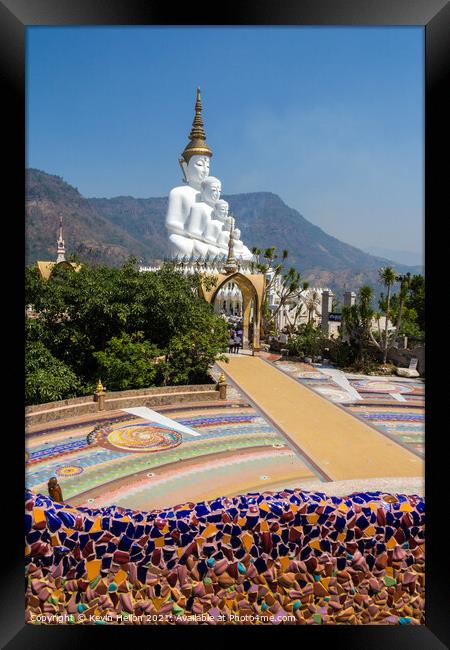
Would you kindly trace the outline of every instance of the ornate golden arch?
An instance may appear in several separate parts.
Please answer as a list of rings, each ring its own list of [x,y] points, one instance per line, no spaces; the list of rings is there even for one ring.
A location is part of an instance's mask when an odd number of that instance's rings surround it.
[[[260,349],[260,336],[262,307],[263,303],[265,278],[264,274],[257,274],[245,275],[237,271],[227,274],[218,274],[216,286],[208,290],[202,284],[202,291],[204,299],[209,303],[213,305],[220,289],[230,282],[235,282],[241,291],[243,299],[243,345],[248,344],[248,339],[251,305],[253,300],[254,308],[254,322],[252,344],[254,350]]]

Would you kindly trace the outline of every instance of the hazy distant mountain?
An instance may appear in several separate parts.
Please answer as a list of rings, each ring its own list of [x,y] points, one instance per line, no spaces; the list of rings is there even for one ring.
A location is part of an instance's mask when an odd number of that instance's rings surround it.
[[[417,253],[409,251],[402,251],[382,248],[374,246],[371,246],[366,249],[366,252],[372,255],[390,259],[395,261],[398,264],[414,266],[423,266],[423,253]]]
[[[28,169],[27,174],[26,197],[26,239],[27,265],[39,259],[54,259],[56,255],[56,242],[59,214],[63,214],[65,246],[68,252],[76,252],[82,261],[96,261],[118,266],[132,254],[145,263],[166,257],[167,249],[164,221],[168,198],[137,199],[129,196],[110,198],[85,198],[73,187],[60,178],[35,169]],[[289,253],[288,261],[300,271],[303,278],[315,286],[327,286],[340,293],[345,288],[356,290],[365,283],[376,286],[379,266],[393,265],[398,272],[420,273],[422,267],[409,267],[370,255],[331,236],[305,219],[299,212],[287,206],[276,194],[266,192],[224,196],[229,202],[244,242],[250,248],[275,246],[280,250],[287,249]]]
[[[26,175],[26,262],[31,263],[38,259],[46,260],[55,258],[56,240],[59,223],[59,215],[63,216],[64,234],[67,252],[77,252],[83,261],[96,261],[112,265],[119,264],[126,260],[133,250],[135,255],[145,255],[148,249],[135,239],[125,230],[114,225],[110,220],[106,219],[73,187],[57,176],[50,175],[38,170],[29,169]]]

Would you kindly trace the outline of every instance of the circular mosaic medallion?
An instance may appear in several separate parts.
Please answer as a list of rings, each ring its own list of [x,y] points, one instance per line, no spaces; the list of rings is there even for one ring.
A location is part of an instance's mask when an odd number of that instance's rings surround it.
[[[311,371],[303,371],[298,374],[297,377],[301,379],[303,378],[308,379],[314,379],[320,381],[326,381],[327,377],[317,372]]]
[[[162,451],[171,449],[181,444],[182,440],[181,434],[173,430],[160,427],[146,423],[140,424],[133,424],[114,429],[110,427],[100,428],[95,432],[95,441],[102,446],[116,451],[144,453]]]
[[[56,470],[56,474],[59,476],[65,477],[69,477],[74,476],[80,474],[84,471],[82,467],[80,466],[72,465],[68,465],[66,466],[58,467]]]
[[[383,381],[360,380],[352,382],[352,383],[356,389],[358,389],[369,392],[396,393],[409,393],[414,389],[409,386],[404,384],[393,382]]]
[[[336,389],[324,387],[320,387],[316,389],[318,393],[330,399],[335,402],[347,402],[351,400],[351,398],[347,392]]]

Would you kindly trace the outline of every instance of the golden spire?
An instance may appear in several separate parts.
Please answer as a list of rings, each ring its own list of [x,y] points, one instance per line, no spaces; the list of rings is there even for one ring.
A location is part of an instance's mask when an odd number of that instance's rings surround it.
[[[181,155],[183,160],[187,163],[193,155],[205,155],[211,157],[213,154],[206,142],[206,136],[204,128],[203,121],[201,114],[202,110],[202,106],[200,93],[200,89],[198,86],[197,91],[195,107],[195,114],[191,131],[189,137],[190,141],[186,146],[182,154]]]
[[[200,88],[198,86],[197,91],[195,109],[195,115],[192,126],[191,132],[189,136],[190,140],[197,139],[201,139],[206,140],[206,135],[204,129],[203,121],[201,115],[202,108],[200,92]]]
[[[234,236],[233,238],[234,230],[234,225],[235,221],[233,217],[231,217],[230,232],[228,247],[228,254],[227,259],[224,266],[224,269],[227,274],[234,273],[237,269],[237,264],[236,260],[234,256]]]

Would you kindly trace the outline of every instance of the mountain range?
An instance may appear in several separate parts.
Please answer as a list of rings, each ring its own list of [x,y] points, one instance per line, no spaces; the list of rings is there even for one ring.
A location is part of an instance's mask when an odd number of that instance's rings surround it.
[[[127,195],[110,198],[84,198],[77,189],[59,177],[36,169],[26,169],[26,264],[31,264],[38,260],[56,260],[56,241],[60,214],[63,218],[66,253],[76,253],[81,261],[120,265],[132,254],[145,264],[167,257],[167,238],[164,224],[168,198],[135,198]],[[374,256],[332,237],[306,219],[296,210],[286,205],[278,195],[267,191],[223,196],[229,203],[244,242],[250,249],[254,246],[263,249],[272,246],[289,251],[288,264],[295,267],[312,286],[326,286],[340,294],[346,289],[355,291],[364,284],[371,284],[378,294],[378,268],[388,265],[393,266],[398,273],[423,273],[423,266],[408,266],[392,262],[386,258]]]

